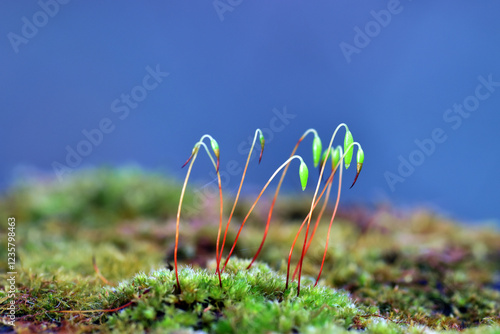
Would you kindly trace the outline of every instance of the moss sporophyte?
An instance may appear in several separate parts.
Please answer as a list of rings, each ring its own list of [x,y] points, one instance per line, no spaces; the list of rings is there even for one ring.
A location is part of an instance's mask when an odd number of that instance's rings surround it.
[[[322,153],[322,142],[316,130],[308,129],[299,139],[292,151],[289,158],[278,167],[268,180],[251,206],[243,220],[222,268],[221,263],[230,223],[236,208],[247,170],[257,138],[259,139],[261,149],[259,159],[260,164],[263,155],[265,140],[261,130],[257,128],[246,162],[232,208],[227,221],[222,241],[220,244],[223,216],[223,195],[219,170],[220,152],[218,142],[211,135],[204,135],[195,144],[190,156],[183,166],[189,165],[181,193],[177,212],[174,257],[176,284],[178,292],[183,292],[179,279],[178,261],[177,256],[179,244],[179,232],[182,204],[188,180],[195,160],[199,152],[200,145],[204,148],[210,158],[217,173],[220,200],[219,223],[216,245],[216,268],[215,272],[218,277],[220,287],[222,287],[222,280],[221,275],[225,270],[234,251],[239,237],[245,224],[264,192],[275,177],[282,171],[267,217],[267,221],[260,246],[248,265],[249,270],[261,251],[267,237],[274,207],[282,184],[291,162],[296,159],[300,161],[299,170],[299,178],[303,190],[305,190],[309,176],[309,169],[301,156],[295,154],[300,144],[309,133],[313,134],[312,152],[314,166],[319,172],[319,177],[308,213],[300,227],[291,246],[288,258],[285,290],[289,288],[290,276],[290,269],[293,250],[303,228],[306,227],[305,235],[300,258],[293,274],[292,281],[297,277],[297,296],[300,292],[303,261],[312,242],[321,219],[326,209],[335,175],[338,170],[339,178],[337,195],[327,234],[326,242],[322,261],[314,287],[316,286],[321,276],[327,252],[331,228],[337,211],[341,192],[343,165],[347,170],[351,164],[354,146],[357,146],[357,168],[355,177],[351,187],[356,183],[364,162],[364,153],[359,142],[354,142],[352,134],[346,124],[342,123],[336,128],[331,137],[328,147]],[[345,130],[344,145],[333,148],[333,142],[338,132],[343,126]],[[315,208],[324,195],[323,203],[317,216],[314,227],[309,236],[310,224]],[[328,159],[331,159],[331,169],[328,177],[323,184],[324,174]],[[209,139],[216,162],[207,146],[202,140]],[[323,183],[322,190],[319,189]]]

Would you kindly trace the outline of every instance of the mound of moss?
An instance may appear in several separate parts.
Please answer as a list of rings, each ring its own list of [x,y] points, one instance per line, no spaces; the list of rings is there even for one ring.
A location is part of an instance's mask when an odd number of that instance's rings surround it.
[[[0,212],[5,212],[25,222],[34,222],[54,219],[73,222],[79,225],[86,224],[112,223],[138,217],[145,218],[163,219],[175,215],[180,191],[180,184],[159,173],[146,173],[136,168],[111,169],[106,168],[87,170],[66,178],[61,182],[53,180],[36,179],[20,182],[3,196],[0,206]],[[188,206],[192,200],[191,193],[187,193],[186,202]]]
[[[284,277],[272,270],[265,264],[260,263],[248,270],[243,269],[250,263],[246,260],[232,259],[222,276],[222,289],[213,269],[198,270],[184,267],[179,273],[182,292],[177,293],[174,271],[167,269],[155,270],[148,274],[140,273],[131,280],[121,283],[110,295],[110,305],[118,305],[130,300],[134,300],[134,305],[109,318],[105,324],[113,331],[122,332],[162,331],[186,328],[218,333],[262,333],[271,331],[284,333],[314,331],[319,333],[326,329],[351,328],[355,316],[365,316],[352,301],[346,292],[324,287],[318,288],[305,287],[297,298],[294,287],[285,291]]]
[[[20,332],[160,332],[257,333],[261,332],[312,333],[365,331],[375,333],[419,333],[463,331],[467,333],[500,333],[500,235],[496,227],[463,226],[445,217],[423,210],[402,213],[386,207],[370,209],[359,207],[342,209],[334,222],[322,278],[318,287],[312,288],[322,259],[329,219],[326,214],[304,261],[301,294],[297,298],[295,282],[285,291],[286,259],[297,230],[310,205],[309,198],[279,198],[267,240],[257,263],[249,270],[244,269],[251,258],[259,247],[267,214],[264,199],[247,223],[224,275],[222,289],[214,272],[215,249],[218,223],[218,201],[203,203],[203,210],[182,216],[179,257],[182,261],[180,273],[182,292],[176,291],[174,274],[172,270],[175,221],[180,185],[160,175],[133,169],[99,169],[78,174],[63,183],[42,181],[21,185],[12,189],[0,199],[0,216],[16,218],[16,330]],[[1,320],[11,300],[7,294],[7,269],[2,265],[0,275]],[[229,248],[249,204],[242,201],[232,222],[228,238]],[[7,258],[7,240],[4,236],[0,240],[0,258]],[[292,256],[294,270],[300,255],[300,246]],[[6,224],[0,224],[0,235],[6,236]],[[11,326],[1,325],[0,332],[12,331]],[[191,185],[186,204],[192,201]]]

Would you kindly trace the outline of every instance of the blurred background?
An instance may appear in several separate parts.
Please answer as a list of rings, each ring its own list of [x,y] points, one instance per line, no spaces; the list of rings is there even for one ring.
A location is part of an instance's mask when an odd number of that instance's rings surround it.
[[[309,128],[316,128],[326,146],[335,127],[344,121],[365,150],[365,164],[356,186],[349,190],[356,167],[347,170],[341,204],[360,203],[366,205],[389,204],[399,208],[429,207],[442,214],[468,223],[500,221],[498,194],[500,179],[496,174],[499,163],[500,89],[500,2],[484,1],[479,4],[467,1],[318,1],[313,4],[298,0],[257,2],[247,0],[114,2],[53,0],[27,1],[0,1],[0,130],[0,187],[4,192],[16,181],[36,177],[64,182],[76,171],[102,165],[111,166],[137,165],[149,170],[159,170],[181,181],[187,171],[180,169],[198,138],[207,132],[218,140],[221,150],[221,172],[227,194],[235,194],[255,129],[263,129],[267,144],[261,165],[253,159],[244,190],[246,194],[257,192],[277,167],[287,158],[301,134]],[[193,169],[194,189],[200,194],[211,195],[216,184],[209,160],[201,155]],[[293,172],[288,176],[283,189],[291,193],[300,193],[299,178]],[[298,150],[312,169],[311,136]],[[306,192],[312,196],[317,173],[312,173]],[[336,142],[342,144],[344,133],[342,129]]]

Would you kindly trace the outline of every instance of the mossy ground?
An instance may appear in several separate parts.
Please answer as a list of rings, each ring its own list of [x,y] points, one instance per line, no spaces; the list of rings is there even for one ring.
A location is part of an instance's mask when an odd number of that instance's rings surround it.
[[[244,269],[248,261],[236,258],[251,258],[259,246],[267,213],[264,202],[245,226],[235,253],[223,278],[223,289],[219,288],[214,271],[215,244],[218,222],[217,198],[197,212],[193,210],[184,216],[181,228],[181,254],[184,266],[180,273],[182,293],[176,293],[174,273],[171,269],[176,214],[180,185],[157,175],[134,170],[98,170],[81,174],[64,183],[48,182],[21,185],[5,194],[0,202],[1,218],[0,258],[5,259],[2,268],[0,298],[3,315],[10,300],[6,296],[7,217],[16,217],[16,305],[16,331],[79,332],[163,332],[167,329],[189,331],[258,333],[267,331],[316,333],[364,330],[375,333],[390,333],[462,330],[473,333],[500,332],[500,234],[493,228],[466,227],[425,211],[401,214],[382,208],[370,210],[361,208],[344,209],[335,220],[320,287],[312,288],[322,257],[329,216],[322,222],[304,264],[303,288],[296,298],[296,282],[285,292],[286,258],[294,236],[310,205],[308,197],[279,199],[268,238],[257,264],[249,271]],[[231,244],[248,202],[242,203],[234,219],[228,240]],[[108,283],[98,277],[92,263],[92,257]],[[193,206],[193,196],[188,195],[186,207]],[[293,256],[295,266],[300,252],[299,245]],[[101,312],[123,306],[128,305],[116,312]],[[8,332],[11,327],[3,326],[0,331]]]

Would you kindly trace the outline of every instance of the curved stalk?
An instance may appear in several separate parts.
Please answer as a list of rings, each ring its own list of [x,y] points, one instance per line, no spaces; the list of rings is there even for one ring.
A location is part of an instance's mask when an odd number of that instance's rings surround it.
[[[302,230],[308,219],[309,218],[311,213],[309,212],[307,216],[305,217],[303,222],[300,227],[295,237],[290,250],[288,258],[287,270],[287,274],[285,290],[288,288],[289,282],[290,267],[291,265],[291,259],[293,252],[294,247]],[[313,209],[314,210],[324,194],[327,188],[327,184],[331,183],[334,174],[332,173],[328,179],[322,191],[314,204]],[[298,264],[297,267],[298,269]]]
[[[312,211],[313,211],[315,206],[311,205],[310,215],[308,213],[308,222],[306,230],[306,234],[302,251],[301,257],[298,264],[299,268],[298,282],[297,295],[299,295],[300,291],[300,287],[301,275],[303,259],[304,258],[307,239],[309,225],[311,218]],[[358,142],[354,142],[349,145],[345,151],[341,156],[341,158],[335,167],[336,168],[341,167],[345,157],[353,146],[357,146],[359,150],[361,150],[361,146]],[[341,126],[347,126],[343,123],[339,125],[333,135],[328,148],[325,160],[327,160],[330,152],[330,149],[337,131]],[[313,204],[314,202],[319,185],[320,180],[318,182],[317,189],[314,197],[313,198]],[[320,175],[320,179],[321,179],[324,169],[321,169]],[[338,202],[339,198],[337,198],[337,206]],[[341,185],[339,182],[339,188]],[[302,229],[302,225],[301,227],[300,229]]]
[[[237,243],[239,236],[244,225],[251,213],[260,199],[262,195],[269,185],[270,183],[281,170],[287,166],[294,159],[299,159],[301,162],[301,166],[305,164],[302,158],[303,157],[297,156],[299,155],[294,155],[288,159],[274,172],[265,185],[254,202],[249,211],[245,217],[236,236],[235,240],[222,269],[222,273],[224,271]]]
[[[325,184],[327,185],[327,193],[324,200],[322,207],[318,216],[313,230],[309,239],[309,241],[306,247],[305,253],[306,255],[308,251],[320,222],[328,203],[332,185],[333,185],[333,178],[337,170],[338,166],[338,161],[340,161],[340,155],[342,155],[342,150],[340,146],[338,146],[338,153],[335,149],[331,153],[333,154],[331,158],[332,160],[332,173]],[[298,264],[295,269],[292,278],[292,282],[295,278],[299,268]],[[326,150],[324,156],[322,160],[322,165],[322,169],[326,163]],[[301,232],[302,226],[297,233],[296,239]],[[338,154],[339,156],[338,158],[334,157]],[[293,252],[293,246],[292,249]]]
[[[213,143],[216,142],[212,136],[206,134],[201,137],[199,141],[202,142],[204,138],[208,138],[211,142],[215,153],[217,158],[217,165],[214,161],[205,144],[205,149],[216,169],[217,176],[218,180],[219,194],[220,205],[219,220],[219,224],[216,245],[216,262],[221,260],[217,259],[220,258],[219,245],[221,232],[222,228],[223,206],[223,197],[221,185],[221,180],[219,170],[219,165],[220,165],[219,161],[220,156],[219,151],[218,144],[215,145],[218,147],[214,147]],[[219,282],[219,286],[222,287],[221,274],[218,265],[215,272],[218,274]]]
[[[333,181],[333,177],[332,180],[326,184],[326,195],[322,206],[319,214],[316,220],[316,222],[306,247],[305,254],[307,254],[307,252],[312,242],[314,236],[316,232],[317,228],[326,208],[329,198]],[[292,281],[294,281],[297,273],[298,271],[299,266],[296,266],[296,267],[292,276]],[[321,197],[317,200],[319,201]],[[332,172],[335,173],[335,171]]]
[[[268,216],[264,233],[261,243],[256,253],[249,264],[246,269],[249,269],[257,258],[261,251],[265,242],[268,232],[275,204],[282,184],[289,167],[289,164],[287,164],[281,176],[274,195],[268,214]],[[309,133],[313,133],[317,138],[318,136],[316,130],[312,129],[307,129],[304,133],[299,139],[291,153],[290,158],[294,155],[297,150],[299,145],[302,141]]]
[[[299,261],[299,269],[298,282],[297,295],[301,294],[300,293],[300,289],[301,277],[303,257],[304,257],[305,253],[304,253],[307,241],[310,223],[313,209],[314,210],[313,206],[317,195],[322,178],[324,170],[322,167],[319,178],[313,198],[311,205],[310,212],[308,216],[306,231],[305,236],[301,257]],[[347,129],[345,130],[348,131],[348,126],[344,123],[340,123],[335,130],[332,136],[328,147],[326,156],[325,161],[327,160],[335,137],[339,129],[343,126]]]
[[[257,139],[257,135],[260,134],[261,142],[261,151],[259,159],[259,164],[262,157],[264,146],[264,141],[262,132],[259,128],[255,132],[254,138],[247,159],[241,179],[240,183],[231,212],[228,219],[225,230],[221,248],[219,255],[217,259],[217,270],[219,272],[222,255],[225,245],[225,243],[229,226],[236,207],[246,173],[251,157],[255,143]]]
[[[339,183],[338,188],[337,197],[333,213],[330,222],[326,238],[326,241],[325,248],[321,265],[320,270],[318,276],[314,285],[314,288],[318,284],[323,268],[326,256],[332,224],[335,217],[337,211],[341,193],[342,175],[343,168],[340,168],[339,177]],[[341,165],[343,161],[343,157],[340,161]]]
[[[204,147],[214,166],[217,169],[218,164],[216,164],[212,156],[205,143],[201,141],[206,137],[213,139],[210,135],[204,135],[195,145],[191,155],[182,167],[183,167],[190,161],[189,167],[187,172],[181,192],[178,208],[176,219],[176,231],[175,240],[174,257],[175,273],[177,285],[179,292],[181,292],[181,289],[178,274],[178,266],[177,257],[178,247],[179,231],[180,215],[182,207],[183,200],[189,177],[195,160],[198,154],[200,145]],[[219,185],[219,190],[221,203],[220,204],[220,217],[219,234],[221,229],[222,219],[222,215],[223,205],[222,198],[221,181],[219,171],[217,170],[218,179]],[[220,272],[219,273],[219,282],[222,287]],[[217,256],[217,250],[216,252],[216,258]],[[218,159],[218,152],[217,157]],[[218,250],[218,244],[217,247]]]

